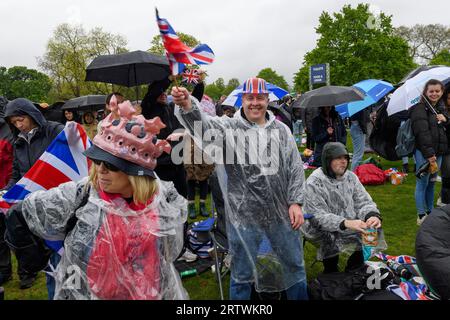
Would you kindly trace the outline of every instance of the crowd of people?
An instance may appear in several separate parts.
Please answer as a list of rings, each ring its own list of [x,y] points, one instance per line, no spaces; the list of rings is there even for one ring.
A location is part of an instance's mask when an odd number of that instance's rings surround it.
[[[337,272],[339,256],[352,245],[352,253],[348,259],[346,270],[353,270],[364,264],[365,258],[362,251],[362,235],[370,229],[380,230],[383,221],[380,211],[354,172],[363,159],[373,118],[370,109],[363,110],[348,119],[342,119],[333,106],[306,109],[293,107],[294,97],[288,95],[278,102],[270,102],[266,80],[251,77],[243,84],[241,108],[223,104],[226,97],[221,97],[213,110],[203,108],[204,84],[201,80],[191,91],[181,86],[172,86],[170,103],[167,94],[172,81],[168,79],[151,83],[143,100],[131,103],[117,91],[106,98],[105,119],[97,119],[97,114],[90,112],[80,114],[66,109],[62,123],[47,121],[31,101],[21,98],[8,101],[0,96],[0,187],[4,193],[17,183],[39,158],[68,121],[81,122],[93,144],[84,154],[92,163],[89,176],[78,182],[69,182],[47,191],[34,192],[0,218],[0,285],[10,280],[12,275],[10,248],[20,249],[44,239],[64,240],[64,252],[47,255],[56,270],[47,280],[49,297],[56,299],[187,299],[188,295],[174,266],[176,259],[195,260],[195,255],[187,249],[185,234],[189,220],[211,216],[205,204],[209,191],[222,196],[231,264],[230,299],[250,300],[252,291],[285,291],[288,299],[308,300],[307,282],[303,252],[303,238],[317,245],[317,259],[323,263],[325,273]],[[442,173],[441,203],[450,203],[449,109],[450,93],[444,96],[445,86],[434,79],[425,85],[421,101],[408,112],[416,142],[414,158],[417,169],[427,162],[437,170],[417,178],[415,196],[419,224],[431,213],[434,201],[434,187],[439,167]],[[20,288],[32,287],[38,271],[28,267],[30,257],[17,256]],[[306,179],[300,147],[305,147],[313,151],[315,171]],[[272,261],[265,260],[265,266],[274,264],[269,278],[261,266],[260,255],[262,243],[268,243]],[[181,163],[173,153],[179,143],[186,145]],[[346,148],[348,130],[353,143],[353,155]],[[80,279],[76,286],[71,285],[74,266]],[[200,191],[198,207],[196,203],[196,188]],[[208,130],[215,133],[213,138],[207,136]],[[196,131],[199,126],[203,132],[199,136]],[[408,157],[403,168],[408,171]],[[304,214],[313,214],[306,220]]]

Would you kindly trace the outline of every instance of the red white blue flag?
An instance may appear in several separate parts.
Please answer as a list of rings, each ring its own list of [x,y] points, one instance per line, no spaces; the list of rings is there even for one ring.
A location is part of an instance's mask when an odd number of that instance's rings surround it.
[[[205,44],[200,44],[194,48],[190,48],[181,41],[174,30],[166,19],[160,18],[158,14],[158,10],[156,10],[156,18],[162,39],[173,75],[176,75],[182,73],[186,64],[198,65],[211,64],[214,60],[215,57],[213,52],[210,47]]]
[[[198,84],[199,80],[200,80],[200,76],[197,69],[185,69],[182,74],[182,81],[186,83],[191,84],[191,83],[195,85]]]
[[[87,176],[89,169],[88,160],[82,153],[92,145],[82,125],[75,122],[67,122],[65,127],[31,168],[11,189],[0,198],[0,210],[4,213],[13,205],[23,200],[31,193],[40,190],[48,190],[70,181],[78,181]],[[49,242],[46,244],[57,251],[61,248],[62,244],[53,244]]]

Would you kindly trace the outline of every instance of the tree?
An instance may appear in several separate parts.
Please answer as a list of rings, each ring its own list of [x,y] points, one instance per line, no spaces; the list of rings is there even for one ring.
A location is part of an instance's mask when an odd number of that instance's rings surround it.
[[[222,95],[227,95],[227,96],[241,84],[237,78],[233,78],[229,80],[227,85],[222,93]]]
[[[55,99],[63,100],[88,94],[105,94],[114,90],[114,86],[93,82],[85,82],[86,68],[93,58],[99,55],[120,53],[127,52],[126,46],[127,42],[124,37],[105,32],[100,28],[95,28],[87,33],[81,25],[74,26],[67,24],[61,24],[56,29],[53,35],[48,42],[46,51],[43,57],[38,59],[39,66],[50,75],[55,85],[53,94]]]
[[[395,29],[395,34],[401,37],[407,41],[410,47],[410,55],[420,64],[426,64],[435,58],[437,54],[445,50],[450,50],[450,27],[439,24],[435,24],[423,25],[417,24],[412,27],[401,26]]]
[[[6,89],[8,81],[7,76],[7,68],[2,66],[0,66],[0,96],[6,96]]]
[[[225,90],[224,78],[218,78],[216,81],[211,84],[205,86],[205,94],[215,100],[218,100]]]
[[[288,91],[289,91],[289,87],[287,82],[286,81],[283,76],[278,75],[275,71],[270,68],[265,68],[260,71],[256,77],[261,78],[272,84],[273,84]]]
[[[316,47],[305,55],[303,65],[295,75],[294,82],[296,91],[307,91],[309,69],[311,65],[329,62],[331,71],[331,83],[337,85],[351,85],[359,81],[370,78],[383,79],[392,83],[396,83],[409,71],[416,66],[408,52],[409,48],[406,41],[395,34],[392,25],[392,17],[382,13],[377,17],[375,25],[373,21],[374,16],[370,13],[368,4],[359,4],[355,9],[346,4],[341,11],[332,15],[325,12],[321,14],[316,32],[319,36]]]
[[[8,69],[4,67],[0,67],[0,78],[1,90],[0,95],[6,96],[10,100],[12,100],[20,97],[28,99],[35,102],[42,102],[47,101],[48,94],[52,86],[52,82],[48,76],[36,70],[21,66],[15,66]]]
[[[440,52],[430,61],[430,65],[443,65],[450,66],[450,52],[448,49]]]
[[[163,45],[162,40],[160,35],[155,35],[152,40],[150,49],[148,51],[155,54],[161,55],[165,55],[165,50]],[[186,34],[181,32],[177,32],[177,34],[181,41],[190,47],[194,47],[201,43],[200,42],[194,37],[188,34]]]

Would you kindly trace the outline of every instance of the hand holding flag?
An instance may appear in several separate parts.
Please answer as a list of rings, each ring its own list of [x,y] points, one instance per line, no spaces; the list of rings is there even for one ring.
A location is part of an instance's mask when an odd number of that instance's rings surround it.
[[[159,17],[158,11],[156,8],[156,17],[161,36],[173,75],[177,75],[183,72],[186,64],[196,65],[211,64],[214,60],[214,53],[208,45],[204,44],[200,44],[194,48],[191,48],[184,44],[179,38],[176,33],[167,20]]]

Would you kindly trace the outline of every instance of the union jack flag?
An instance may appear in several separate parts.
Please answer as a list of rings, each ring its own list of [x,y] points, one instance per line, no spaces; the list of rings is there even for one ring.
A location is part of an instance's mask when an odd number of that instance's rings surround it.
[[[159,17],[158,11],[156,8],[156,16],[157,22],[166,52],[166,53],[173,75],[180,74],[184,69],[186,64],[200,65],[205,64],[211,64],[214,60],[214,53],[208,45],[204,44],[200,44],[194,48],[191,48],[184,44],[179,38],[176,33],[167,20]]]
[[[381,260],[385,261],[392,260],[393,260],[401,264],[416,264],[416,258],[411,256],[406,255],[402,255],[398,256],[387,255],[383,253],[376,253],[375,256]]]
[[[182,74],[182,81],[185,82],[189,84],[191,83],[195,85],[198,84],[199,80],[200,80],[200,76],[197,69],[185,69]]]
[[[87,176],[89,167],[87,158],[82,153],[92,145],[82,125],[75,122],[67,122],[65,127],[31,168],[11,189],[0,198],[0,210],[4,213],[13,205],[23,200],[31,193],[40,190],[48,190],[63,183],[71,181],[78,181]],[[62,242],[58,241],[46,241],[48,246],[58,252],[62,247]]]
[[[387,287],[387,289],[400,297],[404,300],[431,300],[426,294],[428,291],[428,287],[424,284],[414,284],[409,281],[402,279],[400,285],[391,285]]]

